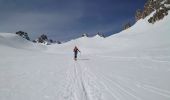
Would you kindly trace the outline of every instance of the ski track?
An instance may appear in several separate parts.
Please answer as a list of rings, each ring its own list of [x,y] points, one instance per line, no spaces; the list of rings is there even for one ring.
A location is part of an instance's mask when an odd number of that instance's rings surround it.
[[[143,98],[138,96],[140,94],[137,94],[135,89],[139,88],[141,89],[142,87],[145,91],[149,91],[151,94],[151,92],[155,94],[156,96],[156,94],[161,96],[165,98],[170,98],[170,91],[169,91],[155,87],[151,85],[143,83],[142,81],[131,80],[129,81],[130,80],[127,81],[124,77],[124,80],[123,80],[119,78],[121,76],[113,77],[112,78],[107,76],[107,78],[104,73],[100,72],[101,73],[97,72],[95,73],[98,73],[94,76],[101,76],[97,78],[102,80],[102,82],[105,82],[103,84],[108,91],[110,91],[110,94],[112,94],[113,97],[117,99],[115,100],[119,100],[121,98],[120,96],[124,94],[118,95],[120,94],[116,95],[115,95],[117,91],[116,92],[111,90],[114,90],[109,87],[112,87],[114,84],[114,87],[120,90],[121,91],[123,91],[119,93],[125,92],[124,93],[130,96],[136,100],[143,100]],[[137,83],[132,85],[134,86],[131,88],[125,83],[129,83],[128,82]],[[137,57],[127,57],[133,59],[137,59]],[[150,59],[141,58],[145,60],[149,60]],[[108,85],[112,84],[112,86],[110,86]],[[114,93],[111,93],[112,91]],[[99,56],[102,57],[104,56]],[[105,56],[108,57],[110,56]],[[109,84],[106,83],[111,83]],[[110,58],[112,58],[111,56]],[[120,58],[122,58],[121,56]],[[139,59],[141,59],[140,57]],[[152,60],[151,58],[150,60]],[[164,63],[166,63],[165,61]]]
[[[138,97],[132,93],[127,90],[126,90],[124,86],[119,84],[120,83],[115,82],[118,80],[114,79],[116,81],[114,81],[111,79],[107,77],[103,74],[102,75],[100,71],[100,75],[99,72],[96,73],[100,76],[99,78],[105,83],[103,84],[107,84],[105,85],[111,87],[108,89],[114,90],[112,92],[117,95],[116,96],[117,99],[116,100],[122,99],[126,99],[127,98],[122,98],[123,96],[121,95],[128,95],[129,98],[131,98],[131,100],[142,100],[142,99]],[[125,94],[122,94],[123,93]]]
[[[102,86],[105,90],[106,91],[110,94],[113,100],[119,100],[121,99],[115,95],[111,89],[110,91],[110,87],[109,87],[103,82],[96,79],[99,79],[96,74],[95,74],[88,69],[87,67],[83,66],[84,70],[86,70],[86,74],[90,76],[88,77],[93,77],[93,79],[94,83],[100,85],[101,88]],[[101,89],[97,89],[95,90],[99,90]],[[94,86],[96,85],[91,84]],[[101,99],[96,99],[99,100]],[[92,80],[91,79],[91,81],[92,81]],[[96,86],[96,88],[97,88],[97,87]],[[99,88],[99,87],[98,86],[98,88]],[[104,98],[104,97],[103,96],[103,98]],[[113,98],[114,98],[115,99],[113,99]],[[92,98],[92,100],[93,100],[93,99]]]
[[[169,91],[155,87],[151,85],[141,82],[143,81],[138,81],[122,77],[120,79],[120,76],[116,77],[116,74],[114,78],[113,76],[112,78],[108,76],[106,77],[101,71],[99,76],[103,76],[101,78],[102,81],[102,78],[106,85],[108,83],[106,82],[111,83],[116,87],[114,88],[117,88],[119,89],[123,92],[135,98],[135,100],[142,100],[144,99],[140,98],[136,95],[133,94],[136,94],[136,89],[139,88],[141,89],[142,88],[146,91],[152,92],[152,93],[160,95],[165,98],[170,98],[170,91]],[[130,86],[134,86],[132,87],[130,89]],[[99,74],[99,72],[96,73]],[[108,85],[109,87],[109,84]]]
[[[137,59],[142,60],[148,60],[154,62],[158,62],[161,63],[159,62],[166,63],[170,63],[170,61],[166,60],[162,60],[158,58],[165,58],[168,56],[162,57],[156,57],[148,56],[144,57],[146,56],[142,57],[128,57],[126,56],[122,57],[118,57],[106,56],[94,55],[97,57],[108,58],[110,58],[106,60],[112,60],[119,59],[123,60],[124,58],[127,62],[127,58],[130,62],[131,59],[133,61]],[[168,58],[170,58],[169,55]]]
[[[130,81],[133,81],[133,85],[139,87],[137,88],[142,88],[153,93],[157,94],[170,99],[170,91],[158,88],[154,86],[150,85],[148,84],[150,83],[147,84],[140,81],[132,80]],[[120,81],[124,81],[127,79],[124,79]]]
[[[81,62],[80,64],[79,61],[74,61],[76,62],[71,62],[69,67],[66,73],[66,76],[65,81],[67,81],[64,87],[63,86],[64,90],[63,88],[64,91],[60,91],[61,93],[60,92],[60,97],[58,97],[62,100],[103,100],[102,98],[102,94],[99,88],[100,87],[96,85],[98,84],[94,81],[95,76],[91,76],[93,75],[88,73],[90,73],[89,70],[86,69],[86,66],[83,66]],[[71,66],[73,65],[74,67]]]
[[[135,90],[143,90],[156,95],[159,95],[165,98],[170,98],[170,91],[165,90],[149,85],[149,83],[143,82],[139,80],[135,80],[127,77],[124,77],[116,75],[113,72],[113,77],[109,76],[101,72],[91,72],[93,71],[89,69],[90,67],[89,65],[87,68],[87,64],[85,62],[81,61],[72,61],[69,63],[69,67],[67,71],[66,72],[65,79],[63,83],[67,83],[62,87],[59,92],[60,94],[59,96],[60,100],[107,100],[105,96],[106,92],[113,100],[119,100],[126,99],[126,97],[131,99],[132,100],[144,100],[144,98]]]

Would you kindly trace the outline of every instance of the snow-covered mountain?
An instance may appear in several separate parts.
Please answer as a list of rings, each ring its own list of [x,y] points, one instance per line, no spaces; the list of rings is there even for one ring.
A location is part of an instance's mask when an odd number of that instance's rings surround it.
[[[30,42],[12,33],[0,33],[0,100],[169,100],[170,98],[170,48],[170,15],[167,16],[162,20],[154,24],[149,24],[148,20],[152,14],[144,19],[139,20],[135,25],[119,33],[106,38],[98,36],[92,37],[91,38],[85,37],[70,41],[66,43],[46,46],[47,45],[35,44]],[[73,54],[72,50],[76,44],[82,52],[78,57],[78,61],[73,61]]]

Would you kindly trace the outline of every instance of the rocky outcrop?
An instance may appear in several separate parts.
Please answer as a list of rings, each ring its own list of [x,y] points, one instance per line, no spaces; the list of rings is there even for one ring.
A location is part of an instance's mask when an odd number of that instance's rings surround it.
[[[99,33],[95,34],[101,37],[105,38],[105,35],[103,33],[97,32]]]
[[[149,0],[145,3],[144,8],[143,10],[138,9],[136,12],[135,19],[136,17],[136,21],[141,20],[139,19],[143,19],[145,18],[153,12],[155,11],[155,14],[154,12],[153,16],[150,17],[148,21],[150,23],[154,23],[159,20],[163,19],[164,17],[168,15],[168,10],[170,10],[169,6],[168,5],[170,4],[170,0]]]
[[[35,40],[32,41],[35,43],[40,43],[44,44],[49,45],[57,43],[57,44],[61,44],[61,42],[59,41],[55,41],[51,39],[50,39],[46,36],[48,35],[42,34],[40,37]]]
[[[164,8],[157,10],[156,13],[155,12],[152,18],[151,16],[148,20],[148,22],[153,24],[157,21],[158,21],[162,19],[166,16],[168,15],[168,10],[165,6]]]
[[[16,34],[22,37],[27,40],[31,40],[30,39],[28,35],[28,33],[22,31],[18,31],[17,33],[16,31]]]
[[[123,30],[125,30],[131,27],[131,23],[129,22],[125,24],[124,23]]]
[[[83,36],[81,37],[88,37],[90,36],[86,33],[81,35]]]

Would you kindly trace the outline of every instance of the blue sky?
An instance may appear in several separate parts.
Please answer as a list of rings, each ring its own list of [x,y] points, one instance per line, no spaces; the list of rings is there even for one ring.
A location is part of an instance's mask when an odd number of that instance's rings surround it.
[[[118,32],[122,29],[122,25],[127,22],[129,21],[133,22],[134,20],[134,16],[136,9],[141,8],[143,8],[143,6],[146,1],[147,0],[0,0],[0,32],[15,32],[21,30],[29,33],[29,34],[32,38],[36,38],[37,37],[41,34],[47,34],[50,38],[58,40],[66,40],[80,36],[84,33],[87,33],[93,35],[99,32],[109,35]]]

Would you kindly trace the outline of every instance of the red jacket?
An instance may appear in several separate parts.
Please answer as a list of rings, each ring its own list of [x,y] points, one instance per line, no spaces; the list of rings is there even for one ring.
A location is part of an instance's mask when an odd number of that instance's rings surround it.
[[[79,51],[80,52],[78,48],[76,46],[73,51],[74,52],[78,52]]]

